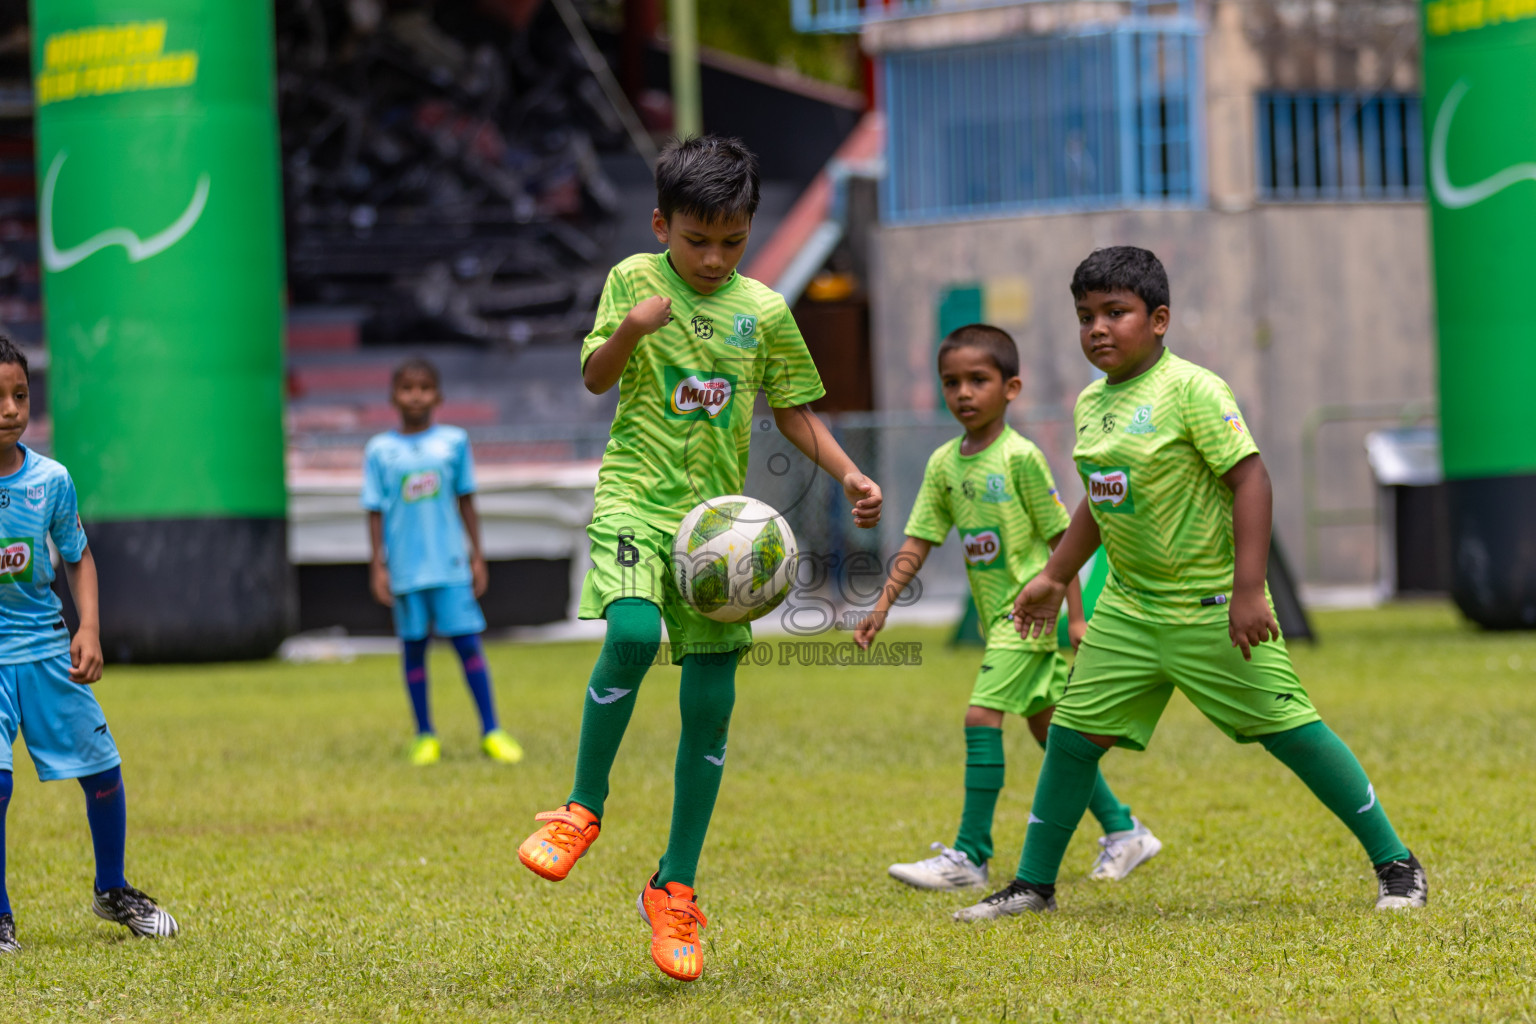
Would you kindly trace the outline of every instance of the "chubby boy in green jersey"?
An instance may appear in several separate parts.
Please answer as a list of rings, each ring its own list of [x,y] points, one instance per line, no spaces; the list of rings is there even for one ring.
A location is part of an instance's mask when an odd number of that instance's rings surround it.
[[[1053,711],[1066,686],[1067,668],[1054,632],[1034,637],[1021,636],[1011,622],[1013,603],[1023,585],[1043,567],[1070,521],[1041,450],[1008,426],[1003,413],[1021,389],[1018,352],[1012,337],[996,327],[977,323],[954,330],[940,345],[937,362],[945,403],[966,432],[933,452],[905,532],[907,536],[875,607],[857,628],[856,641],[867,649],[891,608],[935,546],[943,543],[953,525],[959,534],[971,588],[987,643],[964,720],[967,753],[962,816],[953,849],[933,842],[937,855],[917,862],[892,864],[889,875],[920,889],[953,890],[987,885],[994,811],[1006,775],[1002,728],[1005,712],[1024,717],[1034,738],[1044,746]],[[1095,776],[1089,807],[1106,832],[1090,878],[1116,881],[1161,850],[1161,843],[1118,800],[1101,777]],[[1075,577],[1066,590],[1072,641],[1079,639],[1085,626],[1079,588]]]
[[[685,515],[701,501],[740,492],[746,471],[755,394],[765,390],[779,431],[841,485],[857,526],[869,529],[879,523],[881,490],[855,466],[807,405],[825,394],[819,376],[784,299],[763,284],[737,273],[760,197],[756,158],[737,140],[704,136],[667,146],[656,165],[658,201],[652,228],[666,252],[631,256],[611,271],[581,355],[583,382],[594,394],[620,387],[620,398],[602,463],[589,533],[592,564],[583,583],[579,615],[607,620],[604,646],[586,688],[574,787],[563,806],[535,817],[545,823],[518,849],[521,863],[545,879],[561,881],[599,835],[611,766],[631,716],[640,684],[657,653],[664,619],[672,660],[682,666],[679,698],[682,727],[675,765],[673,809],[668,844],[657,871],[640,890],[639,911],[652,928],[651,955],[660,971],[679,980],[694,980],[704,969],[699,933],[706,921],[697,904],[693,882],[723,772],[738,654],[752,642],[749,625],[714,622],[686,605],[671,582],[670,557],[674,533]]]
[[[1168,279],[1162,264],[1147,250],[1124,246],[1097,250],[1079,265],[1071,281],[1084,355],[1107,376],[1087,386],[1076,403],[1074,456],[1087,493],[1046,567],[1018,594],[1014,616],[1022,636],[1053,630],[1062,597],[1074,574],[1102,541],[1112,569],[1053,720],[1017,876],[1007,887],[955,915],[962,921],[1055,910],[1054,885],[1066,845],[1094,790],[1100,758],[1111,745],[1143,751],[1174,688],[1237,742],[1257,742],[1293,771],[1362,843],[1378,878],[1378,910],[1425,906],[1428,887],[1424,870],[1396,834],[1365,772],[1349,748],[1322,722],[1292,668],[1265,584],[1273,507],[1270,479],[1229,388],[1220,378],[1164,349],[1170,317]]]

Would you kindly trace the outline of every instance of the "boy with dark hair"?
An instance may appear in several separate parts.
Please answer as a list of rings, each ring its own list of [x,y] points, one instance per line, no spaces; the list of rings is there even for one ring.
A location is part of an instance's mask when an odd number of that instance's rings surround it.
[[[1005,423],[1006,406],[1021,392],[1018,351],[1010,335],[995,327],[978,323],[954,330],[941,343],[936,360],[945,403],[966,431],[931,454],[906,530],[906,537],[875,607],[856,629],[855,640],[867,649],[893,605],[922,566],[933,546],[942,544],[953,526],[959,533],[971,589],[987,641],[965,717],[966,758],[963,812],[953,849],[935,841],[935,857],[890,865],[889,875],[918,889],[949,890],[986,886],[993,848],[991,823],[1006,773],[1002,728],[1006,712],[1024,717],[1035,740],[1044,746],[1054,707],[1065,689],[1068,671],[1054,632],[1034,638],[1021,637],[1010,622],[1014,597],[1044,564],[1070,522],[1042,452]],[[1090,878],[1116,881],[1161,850],[1161,843],[1119,801],[1101,777],[1096,777],[1089,806],[1106,832]],[[1080,589],[1074,577],[1066,591],[1073,641],[1081,637],[1084,626]]]
[[[1170,319],[1168,281],[1161,263],[1147,249],[1117,247],[1096,251],[1080,264],[1072,280],[1084,356],[1107,376],[1088,385],[1077,401],[1075,458],[1087,492],[1056,552],[1015,601],[1015,619],[1023,637],[1052,631],[1066,585],[1102,540],[1112,570],[1052,724],[1017,878],[1005,888],[955,915],[962,921],[1055,910],[1054,886],[1065,847],[1092,793],[1099,760],[1111,745],[1144,751],[1173,689],[1180,689],[1216,726],[1238,742],[1258,742],[1296,774],[1363,844],[1378,877],[1378,910],[1425,906],[1428,886],[1423,868],[1397,836],[1367,776],[1349,748],[1323,724],[1291,666],[1265,584],[1271,525],[1272,485],[1229,387],[1217,375],[1181,359],[1163,347]]]
[[[125,879],[126,807],[120,756],[91,686],[103,675],[96,568],[78,514],[75,485],[63,466],[20,443],[30,416],[30,378],[26,355],[0,334],[0,549],[0,760],[0,955],[20,950],[5,884],[5,818],[13,791],[13,745],[19,731],[42,781],[76,778],[83,789],[96,862],[93,912],[144,937],[171,937],[178,932],[177,922],[150,897],[129,885]],[[62,558],[80,625],[72,639],[61,614],[62,603],[51,587],[54,576],[48,545],[50,538]]]
[[[582,587],[580,616],[607,619],[605,642],[586,691],[573,791],[561,808],[535,816],[544,824],[518,849],[521,862],[544,879],[562,881],[599,835],[611,768],[648,667],[656,656],[665,619],[672,662],[681,665],[681,736],[676,755],[673,810],[666,852],[638,898],[639,911],[652,927],[651,955],[658,968],[675,979],[694,980],[704,967],[698,931],[705,923],[694,889],[697,865],[723,773],[737,657],[752,642],[749,625],[714,622],[686,605],[673,586],[669,567],[673,536],[683,517],[701,501],[740,492],[746,468],[754,397],[764,389],[780,432],[841,484],[857,526],[874,527],[880,518],[881,491],[845,454],[807,404],[825,394],[818,374],[783,297],[738,272],[760,193],[756,159],[738,140],[705,136],[672,143],[664,150],[656,170],[658,200],[651,225],[664,253],[632,255],[611,271],[581,355],[583,383],[595,394],[619,385],[620,398],[600,472],[590,536],[592,564]]]
[[[429,709],[426,658],[431,633],[449,638],[458,656],[482,722],[482,753],[496,763],[518,763],[524,755],[519,743],[499,727],[489,675],[480,638],[486,623],[477,601],[488,585],[488,570],[481,552],[472,455],[467,434],[462,428],[433,424],[434,411],[442,401],[439,372],[431,363],[419,358],[404,361],[392,374],[391,400],[401,418],[400,428],[374,436],[366,446],[361,505],[367,510],[372,551],[371,586],[375,599],[392,609],[396,630],[402,641],[403,668],[417,731],[408,756],[414,766],[436,764],[442,748],[433,728]]]

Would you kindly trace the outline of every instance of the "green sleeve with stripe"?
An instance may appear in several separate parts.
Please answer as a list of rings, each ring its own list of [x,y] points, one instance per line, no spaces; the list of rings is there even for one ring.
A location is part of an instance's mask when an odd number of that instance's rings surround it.
[[[1012,468],[1015,488],[1029,516],[1041,538],[1048,542],[1066,530],[1070,522],[1070,516],[1061,501],[1044,454],[1036,446],[1018,451],[1014,458]]]
[[[589,357],[608,340],[636,304],[631,288],[619,269],[615,267],[609,274],[600,298],[592,330],[583,341],[580,356],[580,364],[583,370]]]
[[[1230,387],[1215,374],[1199,373],[1186,380],[1181,397],[1181,414],[1190,442],[1218,479],[1248,456],[1259,453],[1258,447],[1247,430]]]
[[[809,403],[824,396],[825,389],[796,322],[787,305],[780,299],[777,304],[777,314],[767,332],[768,345],[762,386],[771,408],[789,408]]]
[[[936,545],[942,545],[954,523],[942,464],[948,445],[934,453],[929,459],[919,491],[904,531],[907,536],[927,541]]]

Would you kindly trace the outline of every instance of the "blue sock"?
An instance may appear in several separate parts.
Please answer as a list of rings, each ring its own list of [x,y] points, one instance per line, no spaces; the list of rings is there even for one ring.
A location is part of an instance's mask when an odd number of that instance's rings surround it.
[[[428,639],[424,638],[419,640],[403,640],[403,658],[406,686],[414,714],[418,734],[431,734],[433,730],[428,702],[428,680],[426,662]]]
[[[9,914],[11,911],[5,879],[5,822],[13,789],[13,776],[11,770],[0,771],[0,914]]]
[[[96,860],[96,890],[101,891],[125,886],[124,865],[126,834],[126,800],[120,766],[78,779],[86,798],[86,808]]]
[[[479,635],[470,634],[451,638],[452,643],[462,663],[466,681],[475,701],[482,722],[482,733],[488,733],[499,727],[492,694],[489,675]]]

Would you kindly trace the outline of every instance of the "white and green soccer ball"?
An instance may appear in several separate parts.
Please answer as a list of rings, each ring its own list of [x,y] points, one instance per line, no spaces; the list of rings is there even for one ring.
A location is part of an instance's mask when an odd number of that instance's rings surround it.
[[[675,536],[672,555],[674,584],[687,603],[710,619],[732,623],[751,621],[769,613],[783,601],[792,585],[798,548],[789,524],[775,509],[760,500],[740,495],[727,495],[702,502],[685,516]]]

